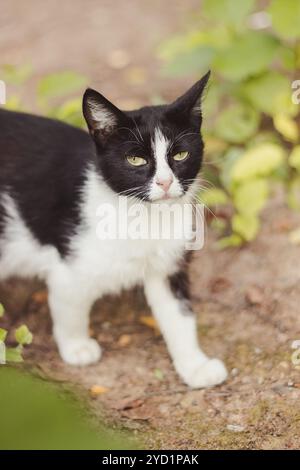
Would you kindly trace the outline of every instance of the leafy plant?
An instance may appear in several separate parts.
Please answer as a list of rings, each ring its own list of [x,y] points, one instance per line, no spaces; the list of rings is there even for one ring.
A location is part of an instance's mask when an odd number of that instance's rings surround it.
[[[1,354],[5,356],[0,358],[0,364],[2,359],[6,362],[15,362],[13,363],[23,362],[23,358],[22,354],[24,346],[31,344],[33,337],[32,333],[31,333],[26,325],[22,325],[16,329],[14,335],[15,341],[17,342],[17,346],[13,347],[7,347],[5,344],[7,338],[8,332],[6,329],[0,328],[0,342],[6,346],[0,350]],[[0,304],[0,319],[4,314],[4,308],[2,304]]]
[[[36,107],[39,112],[44,115],[62,120],[78,127],[84,127],[84,120],[82,114],[82,108],[81,99],[76,96],[79,91],[84,89],[87,83],[87,77],[69,70],[55,73],[51,73],[40,78],[36,85],[35,95]],[[26,110],[24,94],[28,80],[32,77],[33,72],[30,66],[16,67],[9,65],[4,65],[0,67],[0,75],[2,80],[12,87],[9,97],[6,104],[6,108],[12,110]]]
[[[270,0],[264,10],[260,10],[260,2],[253,0],[203,0],[200,13],[190,30],[165,42],[159,49],[159,55],[164,60],[163,74],[174,75],[204,74],[210,67],[213,74],[208,94],[203,104],[206,121],[206,157],[209,165],[204,169],[204,177],[217,186],[207,190],[201,197],[208,206],[232,204],[234,211],[230,222],[231,234],[219,242],[222,247],[237,246],[256,237],[260,227],[260,212],[266,204],[275,182],[285,185],[288,205],[296,210],[300,208],[299,192],[300,184],[299,106],[292,102],[292,83],[300,69],[300,0]],[[229,228],[219,223],[224,234]]]
[[[0,368],[1,414],[0,441],[0,449],[26,450],[31,449],[37,450],[54,449],[92,449],[96,450],[103,449],[129,449],[139,444],[131,438],[129,434],[103,425],[98,419],[96,423],[87,412],[85,403],[77,399],[72,391],[28,374],[21,370],[8,366]]]

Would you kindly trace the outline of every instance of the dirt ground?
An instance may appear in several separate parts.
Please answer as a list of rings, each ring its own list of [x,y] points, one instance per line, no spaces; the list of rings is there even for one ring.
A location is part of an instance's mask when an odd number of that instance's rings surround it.
[[[26,364],[42,376],[69,384],[86,398],[95,415],[131,430],[144,448],[163,449],[294,449],[300,448],[300,370],[291,362],[292,342],[300,338],[299,314],[300,292],[299,246],[289,243],[288,232],[300,225],[299,214],[288,212],[280,195],[275,197],[263,214],[263,228],[256,241],[240,249],[217,250],[215,234],[209,228],[204,249],[194,255],[190,274],[193,291],[193,305],[199,319],[199,336],[206,353],[224,359],[230,372],[227,382],[219,387],[203,390],[190,390],[180,382],[171,365],[163,340],[153,324],[141,290],[125,293],[119,298],[105,298],[96,303],[92,317],[91,331],[103,346],[104,354],[100,363],[83,369],[70,367],[61,362],[51,335],[51,327],[45,288],[36,284],[11,280],[0,288],[0,297],[8,311],[4,326],[15,326],[24,321],[34,333],[34,343],[26,350]],[[170,96],[187,82],[175,80],[171,87],[159,75],[153,53],[157,41],[175,30],[197,5],[196,1],[172,1],[172,15],[168,14],[170,2],[127,1],[128,9],[118,10],[125,2],[74,1],[69,15],[64,12],[64,21],[58,17],[57,2],[43,2],[44,8],[38,21],[34,15],[34,0],[26,2],[26,21],[12,20],[17,5],[21,16],[23,3],[14,0],[4,3],[4,17],[1,11],[0,44],[5,44],[5,61],[20,63],[32,56],[39,73],[67,66],[88,72],[98,87],[117,100],[133,99],[138,101],[150,99],[154,92]],[[121,47],[131,53],[131,63],[118,71],[108,65],[106,51]],[[131,67],[140,67],[144,72],[144,82],[134,86],[123,81]],[[105,17],[103,37],[106,43],[96,41],[97,15]],[[81,22],[92,27],[81,45],[81,34],[75,33],[73,25]],[[53,42],[51,52],[47,57],[47,38]],[[43,34],[41,24],[46,24],[52,34]],[[22,27],[12,29],[14,23]]]

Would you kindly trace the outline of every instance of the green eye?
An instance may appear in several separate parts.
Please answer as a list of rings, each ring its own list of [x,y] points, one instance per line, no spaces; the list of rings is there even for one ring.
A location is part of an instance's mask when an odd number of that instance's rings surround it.
[[[131,165],[136,166],[141,166],[146,164],[147,162],[144,158],[136,156],[126,156],[127,160]]]
[[[182,151],[184,152],[180,152],[174,155],[173,158],[176,161],[182,161],[186,159],[189,155],[190,154],[186,151]]]

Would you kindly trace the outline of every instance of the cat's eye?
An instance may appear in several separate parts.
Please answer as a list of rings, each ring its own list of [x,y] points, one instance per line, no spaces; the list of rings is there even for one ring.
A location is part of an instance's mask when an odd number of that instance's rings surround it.
[[[186,159],[189,155],[190,154],[186,151],[182,151],[184,152],[180,152],[174,155],[173,158],[176,161],[182,161]]]
[[[126,156],[127,160],[131,165],[136,166],[141,166],[147,164],[147,162],[144,158],[137,156]]]

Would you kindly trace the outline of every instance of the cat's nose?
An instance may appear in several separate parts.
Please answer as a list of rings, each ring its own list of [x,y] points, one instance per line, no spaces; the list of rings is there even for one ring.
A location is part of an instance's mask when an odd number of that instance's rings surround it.
[[[167,178],[156,178],[156,184],[160,187],[166,192],[168,191],[173,181],[173,176],[171,176]]]

